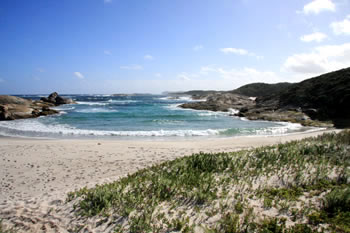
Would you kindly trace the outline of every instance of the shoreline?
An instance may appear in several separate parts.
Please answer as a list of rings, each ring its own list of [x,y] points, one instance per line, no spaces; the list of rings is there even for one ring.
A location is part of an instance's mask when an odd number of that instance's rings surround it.
[[[55,140],[46,140],[15,138],[0,137],[0,148],[2,152],[0,156],[0,164],[2,168],[0,172],[0,185],[1,189],[0,198],[0,219],[4,219],[4,223],[19,221],[24,214],[30,219],[35,218],[42,219],[43,214],[50,209],[55,209],[64,202],[67,193],[85,187],[92,187],[97,184],[112,182],[126,175],[147,167],[166,161],[200,152],[214,153],[219,152],[227,152],[275,144],[319,135],[328,132],[337,132],[341,130],[333,129],[313,132],[305,132],[282,136],[262,136],[192,140],[161,141],[155,140],[100,140],[96,139],[90,140],[69,139]],[[36,223],[27,223],[30,231],[35,232]]]
[[[280,124],[280,127],[276,127],[276,129],[283,128],[283,125],[289,124],[294,125],[292,124],[299,125],[301,129],[304,128],[310,128],[303,131],[294,131],[287,133],[277,133],[265,134],[261,133],[241,135],[220,135],[222,134],[214,135],[178,135],[174,136],[162,135],[152,135],[148,136],[142,135],[103,135],[104,136],[96,135],[81,135],[57,137],[24,136],[0,134],[0,140],[3,139],[14,140],[18,139],[25,140],[40,140],[38,141],[46,140],[53,141],[51,140],[65,141],[63,140],[92,141],[96,140],[105,141],[159,141],[170,142],[191,140],[198,141],[206,140],[229,139],[249,137],[280,137],[292,135],[297,134],[302,134],[316,132],[320,132],[330,130],[336,130],[340,131],[343,130],[338,128],[332,127],[313,127],[303,126],[298,123],[284,122],[276,122],[272,121],[272,123]],[[268,122],[270,121],[256,120],[252,120],[259,122]]]

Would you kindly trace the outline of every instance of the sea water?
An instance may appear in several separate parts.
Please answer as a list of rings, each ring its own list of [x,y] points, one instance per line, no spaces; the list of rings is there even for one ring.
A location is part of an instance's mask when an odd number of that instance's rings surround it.
[[[51,116],[29,119],[0,122],[0,135],[22,137],[57,138],[114,138],[118,139],[153,138],[177,138],[222,137],[264,135],[280,135],[310,130],[314,129],[296,124],[279,122],[251,121],[241,118],[232,116],[233,109],[229,112],[218,112],[183,109],[179,107],[180,104],[194,101],[188,97],[173,98],[165,96],[156,95],[115,96],[109,95],[63,95],[64,97],[74,99],[78,104],[64,105],[54,108],[60,111],[60,114]],[[36,100],[40,99],[41,95],[21,96],[22,97]]]

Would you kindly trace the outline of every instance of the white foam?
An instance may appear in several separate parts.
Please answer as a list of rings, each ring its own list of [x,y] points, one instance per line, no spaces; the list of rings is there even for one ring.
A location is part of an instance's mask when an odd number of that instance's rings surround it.
[[[84,101],[80,101],[76,103],[82,105],[87,105],[91,106],[94,105],[103,106],[108,104],[109,103],[97,102],[90,102]]]
[[[73,110],[76,108],[74,106],[64,105],[65,106],[56,107],[52,108],[52,109],[60,111],[64,111]]]
[[[77,128],[62,124],[54,124],[46,125],[36,120],[30,119],[25,120],[0,122],[0,129],[3,128],[7,130],[13,130],[19,133],[23,134],[23,132],[29,133],[38,133],[57,134],[61,135],[92,136],[128,136],[163,137],[178,136],[182,137],[189,136],[204,136],[217,135],[221,132],[225,131],[225,129],[213,130],[214,129],[198,130],[164,130],[142,131],[111,131],[95,130],[77,129]],[[1,133],[4,130],[0,130]],[[6,132],[3,133],[6,134]]]
[[[182,104],[170,104],[162,107],[169,110],[186,111],[190,111],[195,113],[199,116],[229,116],[234,110],[233,108],[232,111],[226,112],[217,111],[203,110],[197,110],[189,108],[181,108],[180,105]]]
[[[113,95],[107,94],[96,94],[91,96],[100,97],[109,97]]]
[[[275,122],[277,123],[281,126],[270,127],[256,130],[256,134],[259,135],[281,135],[297,131],[301,130],[303,127],[302,125],[297,123],[281,122]]]
[[[230,108],[228,110],[229,115],[235,115],[239,113],[240,111],[236,109]]]
[[[165,101],[174,101],[191,102],[197,102],[206,101],[206,99],[194,99],[190,96],[166,96],[168,97],[163,97],[157,98],[157,99]]]
[[[201,111],[197,114],[200,116],[216,116],[214,117],[219,116],[224,116],[229,114],[226,112],[219,112],[209,111],[205,111],[199,110]]]
[[[162,107],[169,110],[187,110],[185,109],[184,109],[178,106],[182,105],[180,104],[172,104],[168,105]]]
[[[103,108],[88,108],[90,109],[86,109],[76,110],[76,112],[83,113],[105,113],[118,112],[118,110]]]
[[[110,99],[106,102],[110,103],[125,104],[132,103],[136,103],[140,101],[132,100],[116,100]]]

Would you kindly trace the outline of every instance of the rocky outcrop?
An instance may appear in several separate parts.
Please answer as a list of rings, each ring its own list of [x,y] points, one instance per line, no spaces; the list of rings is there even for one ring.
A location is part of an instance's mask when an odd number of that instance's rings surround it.
[[[350,68],[329,73],[294,84],[284,83],[272,85],[268,84],[264,85],[260,83],[247,85],[234,91],[227,92],[220,94],[215,94],[207,98],[208,101],[183,104],[181,107],[201,110],[222,111],[227,111],[231,108],[239,110],[238,116],[247,118],[251,120],[285,121],[290,122],[300,123],[307,126],[335,126],[339,128],[345,128],[350,127]],[[259,94],[258,98],[254,101],[247,96],[231,93],[252,93]]]
[[[228,93],[224,93],[226,94],[211,94],[211,95],[207,97],[206,101],[198,102],[186,103],[179,106],[183,108],[188,108],[198,110],[222,111],[226,112],[230,110],[231,109],[235,109],[240,110],[243,108],[251,107],[255,105],[254,101],[245,96]]]
[[[72,99],[68,98],[64,98],[60,96],[59,96],[57,92],[52,92],[47,98],[45,97],[41,98],[41,101],[48,103],[54,104],[56,106],[64,104],[73,104],[75,103]]]
[[[25,99],[13,96],[4,95],[0,95],[0,105],[12,104],[23,105],[28,105],[33,101]]]
[[[60,112],[49,107],[57,106],[63,104],[70,104],[75,103],[73,100],[60,97],[55,91],[47,98],[43,98],[39,101],[34,101],[13,96],[0,95],[0,120],[11,120],[32,118],[51,115],[59,113]]]

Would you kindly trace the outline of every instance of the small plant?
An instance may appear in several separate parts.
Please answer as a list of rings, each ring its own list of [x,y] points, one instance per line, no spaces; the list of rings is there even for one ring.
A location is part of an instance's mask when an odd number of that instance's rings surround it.
[[[350,190],[348,182],[350,162],[350,131],[344,131],[338,134],[327,134],[317,137],[271,146],[267,146],[254,149],[228,153],[200,153],[165,162],[139,171],[110,184],[99,185],[92,189],[85,188],[68,194],[67,201],[74,201],[76,214],[88,217],[97,216],[107,221],[113,217],[120,219],[117,223],[112,221],[108,224],[119,224],[114,227],[122,232],[164,232],[173,231],[194,232],[188,222],[194,222],[210,232],[287,232],[291,233],[321,231],[320,223],[330,225],[331,231],[340,232],[350,232]],[[305,216],[309,220],[307,224],[302,224],[287,228],[284,219],[278,218],[271,218],[261,222],[259,216],[250,205],[250,200],[257,200],[259,206],[268,209],[274,207],[278,208],[279,212],[287,212],[289,220],[303,223]],[[207,224],[206,220],[211,219],[215,215],[222,215],[221,219],[215,223]],[[321,207],[314,205],[315,200],[319,202],[325,194]],[[178,216],[191,216],[191,220],[178,218]],[[274,187],[269,186],[269,181],[274,181]],[[306,200],[300,200],[302,195]]]
[[[268,209],[272,208],[273,200],[268,197],[265,197],[264,199],[264,203],[263,204],[264,208]]]

